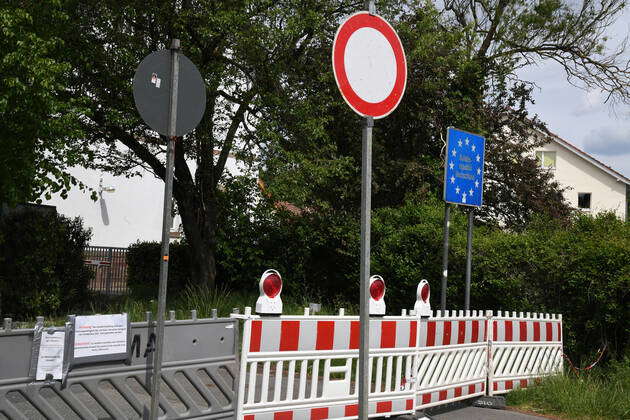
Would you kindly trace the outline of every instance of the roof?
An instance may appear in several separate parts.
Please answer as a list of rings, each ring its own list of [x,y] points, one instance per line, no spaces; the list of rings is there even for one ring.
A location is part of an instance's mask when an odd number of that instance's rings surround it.
[[[556,134],[548,130],[545,130],[544,134],[546,134],[553,140],[557,143],[579,156],[608,174],[613,177],[618,181],[625,183],[626,185],[630,185],[630,179],[606,165],[592,156]]]

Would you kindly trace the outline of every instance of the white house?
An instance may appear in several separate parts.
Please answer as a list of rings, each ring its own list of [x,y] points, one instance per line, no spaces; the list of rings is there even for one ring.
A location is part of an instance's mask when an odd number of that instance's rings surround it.
[[[612,211],[623,220],[627,220],[629,211],[630,199],[630,179],[619,173],[570,143],[554,134],[548,134],[549,142],[535,151],[538,162],[544,168],[553,172],[555,180],[562,186],[567,188],[564,194],[566,200],[574,207],[588,213],[595,214],[605,211]]]
[[[92,238],[89,245],[112,247],[126,247],[137,241],[161,241],[164,182],[147,171],[141,176],[128,178],[94,170],[77,167],[71,170],[72,175],[97,192],[98,200],[93,202],[88,192],[83,192],[76,188],[70,190],[65,200],[58,193],[49,200],[43,198],[43,204],[55,206],[58,213],[70,217],[80,216],[83,220],[84,227],[92,229]],[[225,170],[234,175],[241,175],[245,173],[234,156],[230,156],[227,161]],[[181,219],[176,215],[171,231],[171,237],[176,238],[180,236]]]

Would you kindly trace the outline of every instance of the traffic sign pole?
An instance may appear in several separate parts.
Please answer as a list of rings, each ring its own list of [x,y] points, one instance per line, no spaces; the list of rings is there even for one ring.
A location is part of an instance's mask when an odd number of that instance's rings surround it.
[[[391,113],[400,103],[405,90],[407,75],[406,59],[401,41],[393,27],[377,14],[374,0],[364,0],[364,7],[367,11],[359,12],[349,17],[340,25],[333,42],[332,61],[335,80],[343,98],[350,107],[363,118],[362,141],[361,199],[360,301],[360,326],[358,404],[358,416],[360,420],[367,420],[369,415],[369,392],[371,384],[369,364],[370,268],[371,181],[372,153],[372,131],[375,119],[383,118]]]
[[[150,420],[157,420],[159,412],[159,400],[164,337],[164,321],[168,275],[170,231],[172,223],[172,199],[175,145],[176,137],[179,72],[179,55],[180,43],[179,39],[173,39],[171,47],[171,90],[168,128],[164,203],[163,214],[161,259],[160,270],[156,338],[151,399]]]
[[[466,272],[465,295],[465,310],[470,310],[470,295],[471,279],[472,257],[472,248],[474,212],[474,208],[470,207],[468,214],[467,243],[467,255]]]
[[[441,306],[442,314],[446,309],[447,282],[448,276],[448,259],[449,239],[450,217],[450,203],[445,203],[443,243],[442,273],[441,296]]]
[[[369,375],[369,301],[370,255],[371,220],[371,177],[372,155],[372,137],[373,117],[365,117],[362,133],[362,162],[361,229],[360,280],[360,335],[359,358],[359,399],[358,404],[360,420],[368,420],[368,402],[371,379]]]

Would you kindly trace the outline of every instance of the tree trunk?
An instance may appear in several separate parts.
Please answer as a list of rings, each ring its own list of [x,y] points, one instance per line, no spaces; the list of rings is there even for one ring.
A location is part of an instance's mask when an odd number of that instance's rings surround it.
[[[206,286],[211,289],[215,288],[216,282],[216,260],[215,255],[217,239],[216,238],[216,204],[213,199],[211,205],[204,209],[200,204],[201,202],[195,189],[193,193],[189,191],[183,194],[178,194],[177,200],[178,208],[182,221],[185,236],[191,250],[191,268],[192,280],[194,284]]]

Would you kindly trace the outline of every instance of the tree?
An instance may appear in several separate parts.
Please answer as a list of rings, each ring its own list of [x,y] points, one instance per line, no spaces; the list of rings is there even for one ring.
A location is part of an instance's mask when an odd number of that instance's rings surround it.
[[[139,118],[133,104],[131,80],[138,64],[147,54],[167,46],[172,38],[181,38],[183,51],[199,68],[207,86],[207,103],[205,117],[194,133],[176,142],[174,194],[186,238],[193,253],[193,275],[199,282],[214,286],[216,274],[215,255],[219,189],[228,157],[232,152],[245,159],[265,146],[252,128],[256,121],[267,117],[261,113],[261,104],[281,106],[279,92],[291,91],[294,87],[287,79],[288,71],[307,55],[314,44],[321,43],[322,35],[331,33],[337,21],[357,8],[356,2],[315,0],[306,2],[296,0],[279,3],[270,0],[260,1],[201,2],[185,1],[178,3],[167,1],[139,2],[131,0],[94,2],[82,0],[67,0],[65,5],[70,21],[61,36],[66,44],[65,59],[72,67],[69,91],[78,97],[89,98],[88,109],[81,120],[86,139],[94,152],[93,167],[119,174],[134,175],[143,167],[164,180],[164,143]],[[187,161],[194,161],[195,171],[190,170]]]
[[[9,0],[0,7],[0,26],[2,33],[0,40],[0,106],[0,176],[0,203],[13,204],[35,200],[43,193],[60,192],[63,197],[72,186],[86,188],[66,171],[69,166],[80,164],[89,157],[89,151],[80,140],[81,134],[77,123],[82,107],[79,98],[64,96],[70,66],[61,59],[63,43],[54,30],[68,21],[57,0],[36,1],[17,1]]]
[[[487,142],[485,206],[476,214],[484,223],[504,223],[508,228],[522,229],[535,213],[545,213],[565,220],[571,211],[562,198],[562,191],[551,175],[538,169],[532,151],[545,142],[544,125],[537,117],[528,114],[527,106],[531,101],[532,84],[518,79],[516,71],[521,67],[548,58],[563,62],[574,81],[605,89],[618,101],[628,100],[628,67],[619,53],[626,47],[622,45],[611,55],[605,55],[600,35],[620,11],[623,3],[613,0],[595,4],[587,0],[576,11],[563,2],[472,2],[446,2],[443,8],[411,2],[401,9],[381,3],[378,8],[397,28],[407,52],[409,76],[405,95],[397,111],[375,125],[373,161],[373,207],[399,206],[408,194],[420,191],[439,196],[442,190],[444,133],[450,125],[485,134]],[[309,97],[309,105],[293,101],[292,106],[276,110],[274,117],[261,122],[258,129],[272,139],[276,149],[266,154],[268,184],[280,200],[290,201],[298,205],[357,212],[359,196],[358,170],[360,161],[359,120],[340,100],[331,76],[320,76],[299,85],[301,97]],[[328,50],[318,56],[325,61]],[[295,162],[289,168],[286,161]]]

